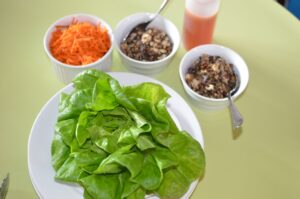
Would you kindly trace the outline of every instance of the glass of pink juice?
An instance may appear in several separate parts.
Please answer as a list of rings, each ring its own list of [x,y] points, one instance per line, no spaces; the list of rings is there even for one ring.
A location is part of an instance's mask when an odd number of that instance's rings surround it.
[[[186,0],[185,3],[184,26],[183,24],[183,44],[186,50],[189,50],[199,45],[208,44],[212,42],[213,35],[216,19],[220,4],[220,0]]]

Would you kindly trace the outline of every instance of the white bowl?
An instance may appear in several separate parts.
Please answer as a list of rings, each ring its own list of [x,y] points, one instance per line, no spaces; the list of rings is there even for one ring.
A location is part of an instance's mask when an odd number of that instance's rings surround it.
[[[180,78],[184,88],[187,93],[191,98],[193,103],[197,106],[206,110],[218,110],[226,108],[230,104],[227,98],[218,99],[206,97],[199,94],[191,89],[187,84],[185,80],[185,76],[188,70],[195,61],[203,54],[205,54],[217,56],[217,55],[225,59],[229,63],[233,64],[234,69],[240,80],[240,85],[236,93],[232,97],[233,100],[240,96],[244,90],[245,90],[249,80],[249,74],[247,66],[245,62],[242,57],[232,50],[226,47],[218,45],[208,44],[210,45],[202,45],[194,48],[185,54],[181,61],[179,69]]]
[[[166,57],[160,60],[154,61],[139,61],[131,58],[124,54],[120,48],[120,44],[128,34],[131,30],[139,24],[148,20],[154,14],[148,13],[138,13],[129,16],[119,22],[114,32],[114,36],[115,40],[114,44],[120,56],[122,63],[131,71],[143,74],[153,74],[158,72],[167,66],[171,61],[175,54],[178,49],[180,42],[180,36],[177,28],[172,22],[161,16],[157,16],[159,17],[153,21],[149,27],[154,27],[159,29],[167,33],[173,43],[173,47],[171,53]]]
[[[112,63],[113,39],[112,29],[106,22],[96,16],[80,13],[79,14],[75,14],[63,17],[59,19],[50,26],[47,31],[44,37],[44,48],[53,66],[55,72],[59,80],[66,84],[70,83],[75,76],[79,73],[87,69],[91,69],[92,68],[100,70],[107,71],[109,67]],[[78,66],[74,66],[67,64],[61,62],[52,56],[49,47],[50,40],[53,32],[56,30],[56,26],[70,25],[75,18],[79,22],[89,22],[95,25],[100,25],[106,28],[108,31],[111,43],[111,46],[107,53],[100,59],[92,63],[86,65]]]

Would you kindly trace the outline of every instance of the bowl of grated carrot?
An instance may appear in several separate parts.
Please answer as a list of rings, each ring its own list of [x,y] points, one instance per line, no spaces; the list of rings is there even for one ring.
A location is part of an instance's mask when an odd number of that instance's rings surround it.
[[[112,62],[113,40],[112,28],[105,21],[95,16],[81,13],[67,16],[61,18],[52,24],[48,29],[44,37],[44,48],[52,64],[58,79],[66,84],[70,83],[76,75],[84,70],[92,68],[104,71],[108,70]]]

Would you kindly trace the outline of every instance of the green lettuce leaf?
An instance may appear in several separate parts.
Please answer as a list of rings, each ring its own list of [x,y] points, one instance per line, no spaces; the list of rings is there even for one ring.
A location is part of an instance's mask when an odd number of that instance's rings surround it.
[[[70,146],[75,134],[76,125],[77,121],[76,119],[69,119],[61,121],[60,121],[56,123],[55,127],[55,131],[59,134],[61,135],[62,139],[66,144]]]
[[[88,150],[81,150],[81,151],[70,154],[71,157],[74,157],[74,159],[77,165],[85,171],[92,174],[97,168],[100,163],[101,163],[103,159],[105,159],[107,155],[106,153],[102,151],[102,153],[98,153]]]
[[[183,196],[187,191],[189,187],[190,183],[189,182],[184,175],[183,175],[176,169],[169,169],[171,170],[167,170],[164,174],[164,177],[160,186],[157,191],[157,192],[161,199],[179,198]]]
[[[109,198],[118,199],[142,199],[147,194],[155,194],[162,198],[179,198],[183,196],[193,181],[203,177],[205,166],[205,156],[200,144],[187,133],[178,129],[167,109],[167,101],[170,97],[160,85],[152,83],[146,83],[130,86],[122,87],[117,80],[103,72],[95,70],[86,70],[73,79],[74,89],[70,94],[62,94],[60,100],[58,108],[58,116],[51,148],[52,164],[56,172],[55,179],[61,181],[79,183],[84,189],[83,198],[88,199]]]
[[[169,136],[170,144],[170,150],[176,155],[179,162],[178,168],[177,168],[186,178],[189,182],[190,183],[200,177],[200,178],[203,177],[204,173],[205,165],[205,158],[204,153],[199,143],[195,140],[188,134],[186,132],[182,132],[170,137]]]
[[[124,144],[122,145],[126,144],[124,145],[129,144],[127,145],[135,144],[136,142],[131,132],[131,128],[132,127],[129,126],[125,127],[121,129],[120,130],[120,134],[118,140],[118,144]]]
[[[97,70],[86,70],[76,76],[73,80],[72,82],[73,82],[75,88],[78,89],[82,90],[83,89],[91,89],[94,87],[95,83],[98,79],[104,79],[111,78],[109,75],[101,71]]]
[[[126,108],[130,110],[136,110],[136,108],[132,102],[129,99],[122,88],[121,87],[118,81],[114,79],[110,79],[109,82],[112,90],[115,96],[118,103]]]
[[[81,168],[76,162],[74,158],[70,156],[59,169],[58,169],[56,174],[55,177],[56,180],[60,180],[70,182],[77,182],[83,177],[87,176],[88,174],[84,171]]]
[[[55,133],[52,143],[51,147],[52,165],[56,172],[59,168],[60,168],[69,156],[70,152],[70,148],[63,142],[61,135]]]
[[[125,198],[130,199],[144,199],[146,194],[144,190],[141,188],[139,188],[136,190],[127,197]]]
[[[85,188],[84,190],[84,194],[83,195],[84,199],[93,199],[93,198],[88,192]]]
[[[87,128],[89,127],[89,122],[94,118],[97,113],[95,112],[84,111],[80,114],[76,128],[76,137],[79,144],[81,147],[86,141],[86,140],[90,138],[91,137],[89,132]]]
[[[108,175],[99,175],[93,174],[81,179],[80,181],[90,197],[96,199],[118,199],[117,194],[118,196],[119,186],[119,178],[118,174]]]
[[[148,154],[144,159],[143,166],[142,164],[143,170],[142,168],[141,173],[131,180],[134,182],[135,182],[143,187],[144,189],[149,190],[154,190],[158,188],[162,180],[163,176],[162,172],[156,163],[152,155]]]
[[[140,185],[131,181],[129,177],[130,177],[128,173],[128,175],[127,178],[124,183],[124,187],[122,195],[122,198],[126,198],[133,194],[136,190],[140,188]]]
[[[91,139],[96,146],[109,153],[112,153],[118,149],[118,135],[115,134],[105,130],[103,127],[99,126],[93,126],[88,129],[90,133],[91,137]]]
[[[177,156],[167,148],[158,146],[154,149],[156,150],[151,151],[152,156],[153,156],[156,161],[157,164],[161,170],[171,167],[177,166],[179,164]]]
[[[136,146],[142,151],[144,151],[148,149],[152,149],[156,147],[152,138],[150,135],[140,135],[140,137],[139,135],[137,139]]]
[[[109,199],[118,199],[125,198],[122,195],[127,179],[128,181],[129,174],[126,172],[119,174],[112,174],[98,175],[94,174],[81,179],[81,183],[83,186],[85,191],[84,198],[87,199],[104,199],[102,198]]]
[[[126,146],[121,148],[113,153],[105,159],[103,160],[99,166],[99,167],[93,172],[97,174],[104,173],[117,173],[121,171],[123,166],[124,167],[130,172],[131,176],[131,177],[135,177],[138,173],[139,174],[142,168],[143,164],[143,155],[138,151],[132,151],[129,149],[133,146],[129,145],[128,145]],[[111,170],[113,169],[111,168],[115,169],[117,170]]]
[[[102,78],[104,79],[99,79],[95,84],[94,88],[93,93],[91,108],[93,111],[110,110],[115,108],[118,104],[116,100],[116,98],[110,86],[109,82],[109,78]]]
[[[141,84],[140,84],[132,86],[128,86],[124,88],[124,91],[126,95],[131,97],[132,98],[140,98],[150,102],[154,104],[156,104],[162,100],[170,97],[168,93],[166,93],[162,86],[152,83],[143,83]]]
[[[92,98],[92,89],[85,89],[83,90],[76,90],[72,93],[70,95],[64,94],[61,97],[60,103],[59,106],[58,121],[64,120],[72,118],[77,118],[80,114],[82,111],[87,110],[87,108],[91,106]]]

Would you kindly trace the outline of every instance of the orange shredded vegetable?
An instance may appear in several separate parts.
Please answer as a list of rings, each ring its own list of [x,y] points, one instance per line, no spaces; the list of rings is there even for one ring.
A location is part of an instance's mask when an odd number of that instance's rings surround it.
[[[74,21],[68,26],[57,26],[55,31],[53,32],[52,37],[50,41],[50,50],[53,56],[58,60],[64,63],[76,66],[85,65],[96,61],[105,55],[111,46],[109,35],[107,29],[98,25],[94,25],[87,22],[79,22]]]

